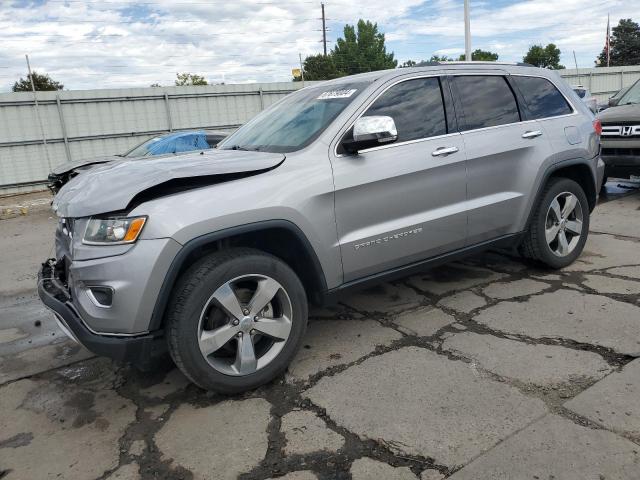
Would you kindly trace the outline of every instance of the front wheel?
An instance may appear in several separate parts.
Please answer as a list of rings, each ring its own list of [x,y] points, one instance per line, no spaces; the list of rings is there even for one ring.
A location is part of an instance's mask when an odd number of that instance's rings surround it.
[[[307,303],[305,291],[296,274],[280,259],[254,249],[233,249],[214,253],[195,263],[181,278],[174,291],[167,318],[167,336],[170,353],[178,366],[191,380],[202,388],[228,394],[237,393],[260,386],[284,372],[301,344],[307,323]]]
[[[584,191],[580,185],[571,179],[563,178],[553,178],[548,183],[537,206],[521,247],[522,252],[525,256],[536,260],[553,269],[563,268],[574,262],[582,252],[587,238],[589,227],[589,205]]]

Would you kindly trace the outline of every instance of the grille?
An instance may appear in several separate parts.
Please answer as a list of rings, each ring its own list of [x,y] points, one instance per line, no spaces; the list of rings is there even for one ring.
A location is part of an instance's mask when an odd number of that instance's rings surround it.
[[[640,156],[640,148],[602,148],[602,156]]]
[[[640,125],[640,121],[636,120],[634,121],[618,121],[610,123],[611,122],[602,122],[602,127],[609,126],[615,127],[620,126],[633,126]]]
[[[632,125],[622,125],[618,123],[614,125],[610,124],[608,125],[602,125],[602,137],[613,138],[624,138],[635,137],[640,136],[640,125],[636,123]]]

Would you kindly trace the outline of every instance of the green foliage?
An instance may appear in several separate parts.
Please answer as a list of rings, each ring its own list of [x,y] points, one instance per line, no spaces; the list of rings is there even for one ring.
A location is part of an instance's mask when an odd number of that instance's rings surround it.
[[[377,24],[359,19],[357,26],[357,33],[355,27],[347,24],[344,28],[344,38],[339,38],[331,53],[335,65],[341,76],[372,71],[395,68],[397,64],[393,53],[387,53],[385,45],[385,37],[383,33],[379,33]]]
[[[481,49],[477,49],[472,52],[471,56],[472,61],[497,61],[499,57],[498,54],[490,51],[486,51]],[[465,54],[461,54],[458,61],[465,61]]]
[[[63,89],[64,85],[54,80],[47,74],[40,74],[35,71],[32,72],[34,85],[36,91],[54,91]],[[20,78],[20,80],[14,83],[12,90],[13,92],[32,91],[31,80],[29,75],[27,75],[26,79]]]
[[[306,57],[303,64],[304,79],[309,81],[316,80],[328,80],[341,76],[336,67],[331,55],[324,56],[323,54],[319,54]],[[293,81],[300,81],[301,77],[295,77]]]
[[[621,19],[618,25],[612,28],[610,43],[610,66],[640,65],[640,26],[635,22],[630,19]],[[603,47],[603,50],[596,61],[596,66],[607,66],[607,58],[606,51]]]
[[[453,61],[453,59],[444,55],[433,55],[429,58],[428,62],[446,62]]]
[[[413,67],[417,65],[417,62],[413,60],[410,59],[406,61],[399,65],[399,68],[408,68]]]
[[[535,45],[531,46],[528,52],[523,58],[524,62],[538,67],[552,69],[564,69],[565,67],[559,63],[561,51],[555,44],[551,43],[544,47],[541,45]]]
[[[362,20],[358,21],[357,28],[351,25],[345,25],[343,33],[344,37],[338,39],[335,46],[327,56],[321,55],[313,55],[305,58],[303,65],[304,80],[327,80],[353,74],[394,68],[398,65],[393,53],[387,53],[385,45],[385,37],[383,33],[378,32],[377,24]],[[294,78],[294,82],[302,79]]]
[[[186,73],[176,73],[177,78],[175,81],[176,86],[204,85],[208,85],[207,80],[202,76],[185,72]]]

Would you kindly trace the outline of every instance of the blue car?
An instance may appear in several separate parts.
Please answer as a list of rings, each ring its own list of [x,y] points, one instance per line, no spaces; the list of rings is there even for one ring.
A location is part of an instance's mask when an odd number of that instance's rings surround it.
[[[131,149],[123,154],[86,159],[64,163],[52,170],[48,177],[48,187],[55,195],[63,185],[78,174],[97,165],[125,158],[129,159],[146,158],[152,156],[177,154],[213,148],[228,134],[218,131],[210,132],[203,130],[187,131],[174,132],[158,136],[147,140]]]

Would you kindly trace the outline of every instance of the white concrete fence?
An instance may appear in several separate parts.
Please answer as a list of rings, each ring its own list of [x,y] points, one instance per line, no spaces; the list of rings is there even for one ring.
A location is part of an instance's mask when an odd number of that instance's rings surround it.
[[[75,91],[37,92],[38,106],[36,110],[33,93],[27,92],[0,94],[0,194],[13,193],[41,188],[51,168],[66,161],[124,152],[139,143],[158,134],[187,129],[200,129],[232,131],[268,106],[302,86],[299,82],[187,87],[168,87]]]
[[[0,94],[0,194],[26,191],[41,187],[51,168],[66,161],[124,152],[136,144],[161,133],[179,130],[202,128],[231,131],[279,99],[302,86],[299,82],[189,87],[170,87],[52,92],[37,92],[38,110],[42,126],[37,117],[33,94],[28,92]],[[583,84],[602,103],[618,90],[631,84],[640,78],[640,66],[561,70],[560,74],[572,85]]]

